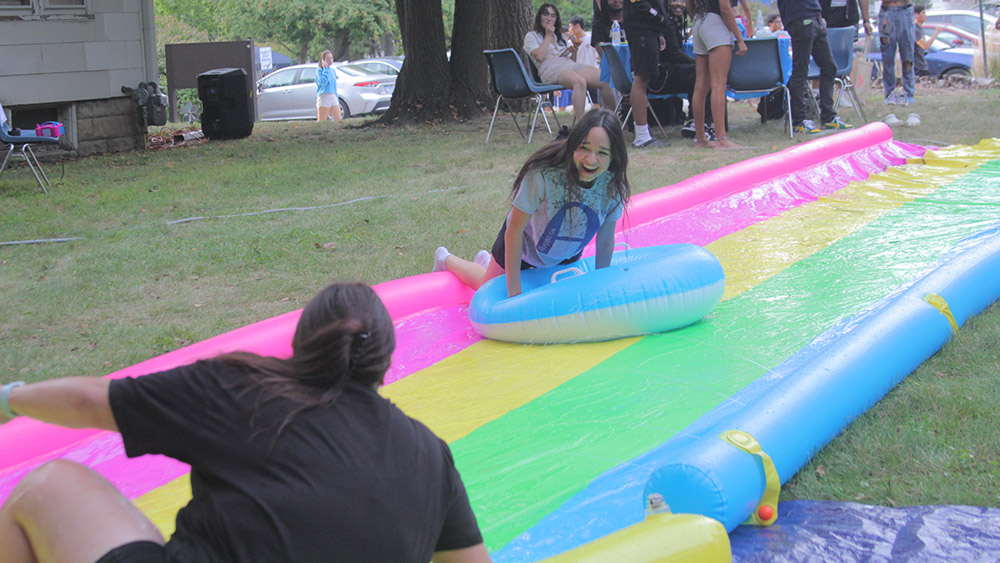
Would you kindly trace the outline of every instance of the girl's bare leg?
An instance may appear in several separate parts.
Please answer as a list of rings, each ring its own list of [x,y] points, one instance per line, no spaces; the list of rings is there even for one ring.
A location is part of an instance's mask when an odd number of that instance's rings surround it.
[[[473,290],[476,290],[485,282],[504,273],[503,269],[492,257],[487,268],[483,268],[474,262],[463,259],[453,255],[449,255],[445,261],[446,268]]]
[[[330,108],[330,114],[334,121],[342,121],[342,111],[340,105],[337,105]]]
[[[693,100],[690,100],[695,123],[696,143],[696,147],[701,148],[708,148],[707,137],[705,131],[705,100],[709,90],[710,85],[709,74],[709,59],[708,55],[696,55],[696,70],[695,85],[693,91]]]
[[[321,106],[317,108],[317,122],[323,122],[328,120],[330,116],[330,112],[331,108],[323,107]]]
[[[31,561],[95,561],[115,547],[142,540],[163,544],[164,540],[155,525],[110,483],[97,473],[79,464],[64,460],[53,460],[33,471],[18,484],[0,511],[0,562]]]

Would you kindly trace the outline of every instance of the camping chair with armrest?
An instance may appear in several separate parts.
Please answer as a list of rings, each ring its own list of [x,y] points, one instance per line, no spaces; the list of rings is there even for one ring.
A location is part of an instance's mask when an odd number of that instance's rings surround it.
[[[842,95],[846,92],[859,117],[866,123],[868,121],[863,111],[862,104],[855,90],[850,77],[853,70],[853,64],[855,56],[854,47],[854,42],[857,31],[854,27],[845,27],[841,28],[828,28],[827,35],[833,57],[836,64],[835,85],[839,87],[834,103],[834,110],[839,109]],[[819,80],[820,71],[814,60],[810,59],[807,80]],[[811,87],[807,87],[807,95],[815,107],[818,116],[820,113],[820,107]]]
[[[783,89],[785,97],[783,120],[787,125],[790,138],[794,136],[791,120],[791,100],[782,69],[778,37],[746,39],[747,51],[743,56],[733,56],[727,80],[727,90],[735,94],[748,94],[766,96],[777,88]]]
[[[617,115],[619,110],[625,99],[630,96],[632,85],[632,79],[630,71],[625,68],[624,63],[615,46],[611,43],[600,43],[603,50],[603,57],[607,60],[612,80],[612,85],[621,95],[618,106],[614,109]],[[664,139],[667,136],[662,126],[661,121],[651,105],[647,104],[647,112],[652,115]],[[629,107],[628,111],[622,119],[623,126],[627,123],[633,108]],[[651,98],[659,95],[646,95]],[[658,96],[665,98],[670,96]]]
[[[533,98],[535,102],[534,114],[527,139],[528,143],[531,142],[538,115],[542,114],[543,119],[550,134],[552,130],[542,108],[547,106],[552,113],[558,128],[559,122],[551,102],[545,99],[546,95],[564,88],[559,85],[537,83],[529,74],[517,52],[511,48],[488,50],[483,51],[489,65],[494,89],[499,93],[493,114],[486,141],[488,143],[493,129],[501,100],[503,100],[522,138],[524,137],[515,115],[506,99]]]
[[[4,121],[0,129],[0,141],[9,144],[8,149],[0,169],[0,177],[13,156],[24,159],[43,192],[47,193],[46,185],[51,184],[40,164],[31,147],[32,144],[58,144],[58,137],[39,136],[33,131],[21,131],[15,135],[8,122]]]

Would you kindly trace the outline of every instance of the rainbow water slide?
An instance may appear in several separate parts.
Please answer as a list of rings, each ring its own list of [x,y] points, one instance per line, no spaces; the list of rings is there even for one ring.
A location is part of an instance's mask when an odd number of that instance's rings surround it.
[[[893,141],[888,126],[874,124],[725,167],[633,198],[618,238],[633,247],[683,242],[705,246],[721,260],[728,278],[725,298],[705,320],[674,332],[600,343],[532,346],[482,340],[469,325],[466,308],[472,293],[448,273],[422,274],[375,286],[394,319],[399,344],[383,393],[450,443],[489,548],[496,561],[534,561],[562,553],[643,520],[645,495],[660,492],[674,512],[705,514],[731,530],[754,511],[767,489],[761,459],[718,438],[725,430],[742,430],[757,440],[783,482],[847,424],[940,347],[967,318],[1000,297],[1000,141],[925,153],[923,148]],[[96,431],[62,429],[18,418],[0,428],[0,501],[32,467],[57,456],[79,461],[106,475],[169,535],[176,512],[190,497],[186,465],[156,455],[126,460],[119,435]],[[248,326],[113,373],[107,377],[139,376],[235,349],[285,356],[298,311]]]

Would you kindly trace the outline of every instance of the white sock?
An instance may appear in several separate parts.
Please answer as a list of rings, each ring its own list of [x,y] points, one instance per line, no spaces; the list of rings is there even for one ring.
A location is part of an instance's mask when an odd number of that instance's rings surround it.
[[[649,131],[648,124],[644,125],[635,124],[635,139],[634,144],[638,145],[651,139]]]
[[[447,271],[447,266],[445,265],[445,261],[451,254],[446,247],[441,246],[436,249],[434,256],[434,260],[432,272]]]

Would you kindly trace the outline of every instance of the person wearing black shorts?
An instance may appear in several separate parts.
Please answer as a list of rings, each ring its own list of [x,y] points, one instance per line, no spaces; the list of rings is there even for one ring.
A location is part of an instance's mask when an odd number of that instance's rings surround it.
[[[630,98],[635,124],[635,137],[633,145],[637,147],[662,147],[669,146],[668,141],[655,139],[650,135],[647,117],[647,89],[651,80],[659,74],[659,62],[660,52],[665,48],[664,27],[666,13],[660,0],[626,0],[624,4],[624,25],[629,43],[633,81]]]

